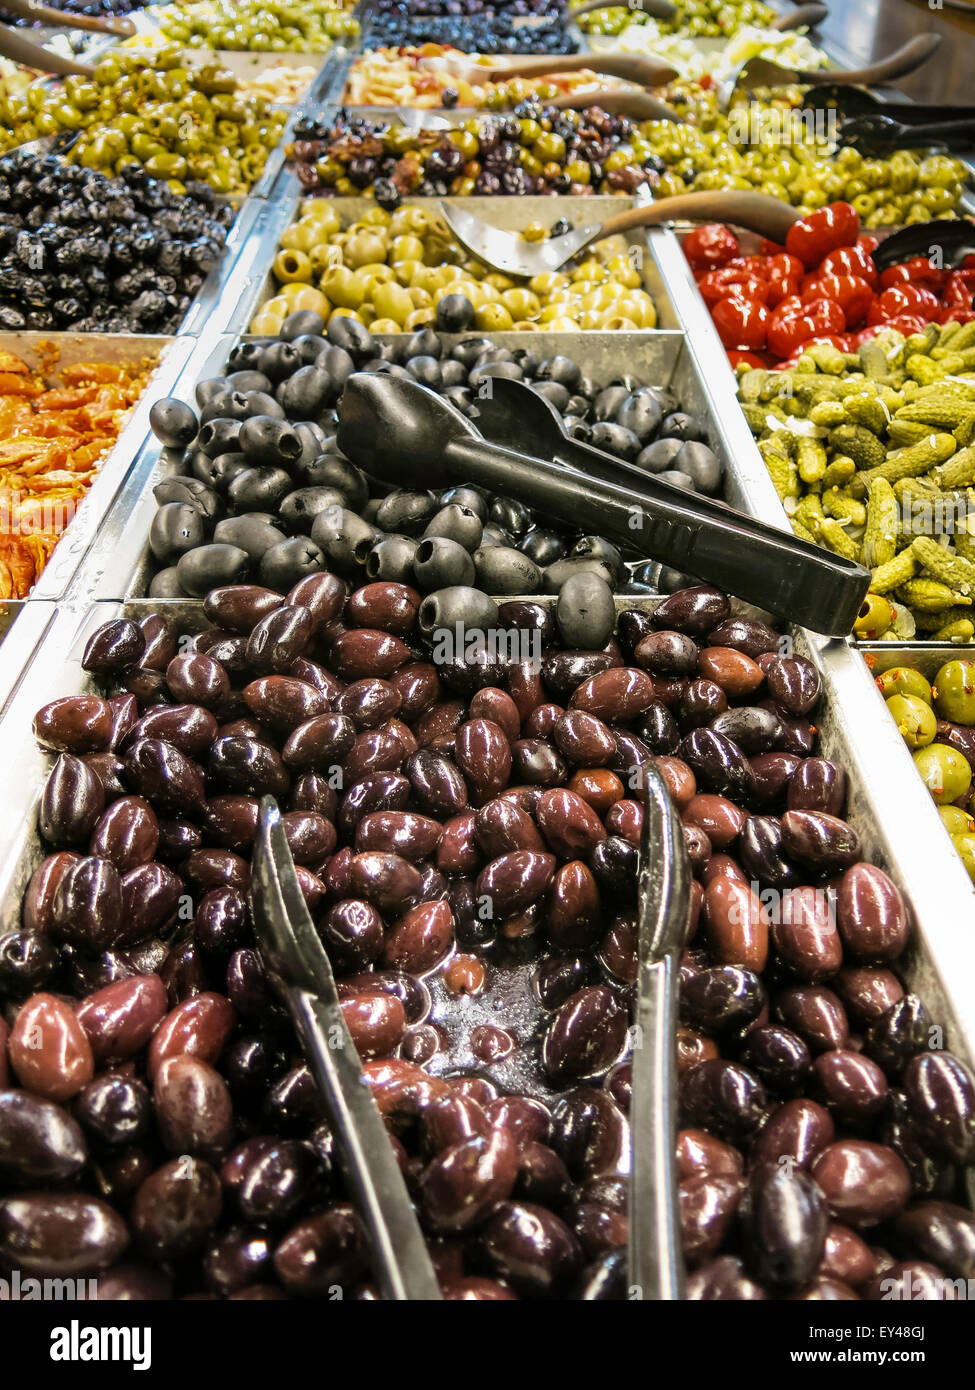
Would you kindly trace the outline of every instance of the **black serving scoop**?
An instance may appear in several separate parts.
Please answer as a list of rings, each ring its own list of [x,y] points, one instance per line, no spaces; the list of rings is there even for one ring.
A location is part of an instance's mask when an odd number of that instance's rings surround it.
[[[930,258],[937,251],[939,268],[949,269],[961,266],[967,256],[975,253],[975,222],[966,218],[946,219],[909,225],[881,240],[870,256],[879,272],[917,256]]]
[[[529,387],[503,379],[491,379],[495,398],[478,401],[487,439],[459,411],[424,386],[386,375],[356,374],[349,378],[339,409],[338,447],[364,470],[389,482],[438,488],[467,481],[510,496],[565,525],[597,531],[624,548],[661,561],[812,630],[832,636],[849,634],[870,583],[870,571],[777,529],[737,513],[721,504],[667,486],[595,449],[566,437],[556,409]]]

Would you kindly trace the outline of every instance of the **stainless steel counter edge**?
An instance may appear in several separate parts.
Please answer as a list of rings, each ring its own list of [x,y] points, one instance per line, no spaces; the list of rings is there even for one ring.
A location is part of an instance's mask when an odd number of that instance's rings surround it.
[[[0,627],[3,631],[2,659],[0,659],[0,716],[20,683],[26,670],[42,648],[45,636],[59,610],[54,603],[32,600],[0,600]]]

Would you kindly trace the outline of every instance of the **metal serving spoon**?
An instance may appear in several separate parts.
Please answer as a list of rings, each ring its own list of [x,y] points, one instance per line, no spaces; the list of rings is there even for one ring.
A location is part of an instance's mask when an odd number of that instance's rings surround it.
[[[276,801],[262,797],[253,863],[252,905],[259,952],[267,967],[281,981],[285,1000],[309,1066],[316,1081],[335,1132],[343,1167],[371,1236],[375,1274],[389,1300],[441,1300],[441,1294],[427,1248],[386,1129],[364,1077],[359,1057],[344,1019],[331,966],[302,896]]]
[[[791,69],[763,57],[755,57],[745,60],[718,86],[718,107],[725,112],[729,108],[736,90],[793,85],[879,85],[915,71],[930,59],[941,43],[941,36],[932,33],[916,36],[886,57],[861,68],[849,70],[825,69]]]
[[[869,582],[869,572],[814,545],[739,512],[714,499],[670,486],[633,465],[569,436],[555,406],[524,382],[499,377],[490,379],[491,395],[476,400],[475,426],[489,442],[508,450],[538,457],[580,475],[640,494],[642,501],[641,528],[630,530],[629,548],[733,593],[747,602],[773,610],[814,631],[842,635],[851,628]]]
[[[519,234],[499,229],[455,205],[440,202],[440,213],[459,242],[482,261],[498,271],[522,278],[557,270],[595,240],[639,227],[655,225],[677,220],[722,221],[746,228],[780,244],[800,214],[786,202],[764,194],[733,190],[689,193],[634,207],[610,217],[603,224],[590,224],[536,243],[525,242]]]
[[[34,0],[4,0],[3,9],[13,15],[52,27],[59,27],[108,34],[120,37],[128,37],[136,32],[134,22],[128,17],[99,17],[62,11]]]
[[[62,56],[31,42],[15,30],[0,24],[0,55],[31,69],[63,76],[75,75],[89,77],[93,75],[94,67]]]
[[[488,441],[463,414],[428,388],[390,375],[358,373],[348,379],[339,407],[338,446],[348,458],[374,477],[401,485],[414,485],[418,476],[433,489],[468,482],[514,498],[565,525],[586,525],[629,551],[633,548],[729,588],[732,592],[833,637],[849,634],[870,582],[870,572],[786,533],[739,516],[730,509],[682,491],[672,498],[670,488],[649,477],[640,478],[613,467],[615,461],[600,452],[567,440],[541,410],[519,400],[526,416],[515,418],[513,427],[543,445],[535,456]]]

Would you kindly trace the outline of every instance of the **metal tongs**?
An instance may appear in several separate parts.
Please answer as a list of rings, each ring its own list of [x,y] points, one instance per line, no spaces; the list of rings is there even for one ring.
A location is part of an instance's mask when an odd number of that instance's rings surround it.
[[[265,796],[261,801],[253,864],[252,904],[257,941],[264,964],[277,977],[308,1064],[324,1100],[336,1137],[343,1169],[370,1234],[374,1257],[374,1271],[386,1298],[394,1301],[442,1299],[429,1254],[383,1121],[365,1081],[357,1051],[345,1023],[331,966],[305,905],[275,799]]]
[[[683,1298],[684,1272],[681,1251],[676,1172],[676,1044],[679,954],[685,942],[690,903],[691,871],[681,822],[662,776],[653,764],[642,765],[645,797],[640,853],[638,909],[638,956],[632,1061],[630,1214],[629,1218],[628,1285],[643,1301],[671,1301]]]
[[[628,551],[659,560],[816,632],[836,637],[849,635],[871,580],[870,572],[857,564],[707,498],[675,488],[565,434],[558,411],[528,386],[499,377],[491,380],[492,396],[479,400],[477,427],[450,403],[416,382],[383,374],[358,373],[349,378],[339,405],[338,445],[347,458],[373,476],[401,486],[413,486],[418,476],[433,489],[465,481],[504,493],[560,523],[599,532]]]

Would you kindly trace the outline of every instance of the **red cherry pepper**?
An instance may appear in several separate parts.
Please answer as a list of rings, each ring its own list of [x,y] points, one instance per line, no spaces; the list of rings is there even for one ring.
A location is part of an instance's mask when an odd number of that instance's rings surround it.
[[[688,234],[684,241],[683,247],[686,258],[694,269],[710,270],[724,266],[730,260],[739,255],[739,244],[730,229],[719,223],[711,223],[698,227]]]
[[[800,283],[798,279],[782,275],[774,275],[769,278],[768,285],[768,295],[766,301],[770,308],[776,308],[784,299],[799,295],[800,289]]]
[[[818,274],[859,275],[875,290],[879,284],[879,275],[877,269],[869,255],[859,246],[852,247],[842,247],[828,253],[824,258],[818,269]]]
[[[773,312],[769,320],[767,334],[768,348],[780,356],[788,356],[794,353],[800,346],[813,338],[843,333],[845,326],[843,311],[838,304],[822,298],[803,304],[800,299],[794,297],[784,301]]]
[[[720,338],[725,347],[749,350],[761,349],[765,346],[769,311],[765,304],[735,296],[728,296],[713,307],[712,316]]]
[[[880,283],[883,289],[902,283],[912,283],[939,293],[946,281],[946,272],[932,264],[928,257],[916,256],[900,264],[890,267],[881,274]]]
[[[706,273],[698,282],[698,287],[706,302],[711,306],[727,296],[735,285],[745,283],[755,279],[742,264],[726,266]]]
[[[819,209],[795,222],[789,229],[786,240],[786,250],[801,259],[806,267],[811,269],[817,266],[826,255],[836,248],[855,245],[860,231],[859,217],[850,203],[837,202]]]
[[[937,296],[930,291],[914,285],[903,284],[893,286],[885,290],[876,298],[867,315],[868,324],[875,324],[887,321],[902,315],[921,316],[926,320],[935,318],[941,306]]]
[[[874,294],[867,282],[858,276],[827,274],[813,281],[800,296],[805,303],[817,298],[826,298],[839,304],[843,311],[847,328],[857,327],[863,322],[874,301]]]

